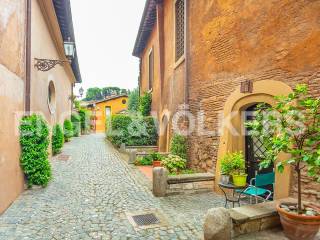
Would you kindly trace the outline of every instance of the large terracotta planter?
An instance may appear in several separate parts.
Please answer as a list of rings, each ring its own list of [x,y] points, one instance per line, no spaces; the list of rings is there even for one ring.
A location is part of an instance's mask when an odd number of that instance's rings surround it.
[[[161,167],[162,165],[161,166],[161,161],[153,161],[153,168],[157,167]]]
[[[284,209],[279,206],[282,204],[278,204],[280,205],[277,205],[277,210],[280,216],[281,223],[284,230],[285,235],[291,240],[314,240],[319,230],[320,224],[320,216],[307,216],[299,215],[289,212],[285,211]]]

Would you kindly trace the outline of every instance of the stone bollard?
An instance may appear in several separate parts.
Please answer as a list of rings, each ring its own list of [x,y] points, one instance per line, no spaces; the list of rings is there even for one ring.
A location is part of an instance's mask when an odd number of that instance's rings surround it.
[[[215,208],[213,209],[209,209],[205,217],[204,230],[204,240],[231,240],[232,230],[232,221],[229,213],[227,209],[223,208]]]
[[[137,152],[135,150],[127,152],[129,153],[129,164],[134,164],[136,160],[136,156]]]
[[[153,168],[153,195],[156,197],[165,197],[166,195],[167,188],[168,182],[167,184],[168,175],[168,171],[163,167],[157,167]]]
[[[126,147],[125,143],[122,143],[120,146],[120,150],[119,150],[121,153],[125,153],[126,151]]]

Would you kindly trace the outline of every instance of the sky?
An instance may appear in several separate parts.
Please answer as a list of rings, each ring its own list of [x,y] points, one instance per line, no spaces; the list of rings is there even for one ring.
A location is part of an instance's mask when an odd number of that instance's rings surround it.
[[[71,0],[71,4],[79,63],[83,81],[82,85],[77,84],[75,91],[76,95],[81,85],[86,90],[90,87],[99,87],[116,86],[121,88],[132,89],[138,86],[139,62],[138,58],[132,56],[133,49],[144,7],[145,0]]]

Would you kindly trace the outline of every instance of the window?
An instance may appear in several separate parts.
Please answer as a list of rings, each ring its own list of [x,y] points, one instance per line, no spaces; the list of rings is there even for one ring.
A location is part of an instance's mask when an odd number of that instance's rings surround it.
[[[185,1],[183,0],[176,0],[175,3],[175,60],[177,61],[184,55],[185,41]]]
[[[48,87],[48,100],[47,98],[49,110],[51,114],[54,114],[55,113],[56,103],[55,89],[53,81],[50,81]]]
[[[126,99],[123,99],[122,102],[122,104],[126,104],[127,103]]]
[[[154,75],[154,51],[152,48],[149,53],[148,60],[148,65],[149,77],[148,75],[149,79],[149,89],[150,91],[153,87]]]
[[[111,115],[111,107],[107,106],[105,108],[105,114],[106,118],[110,117]]]

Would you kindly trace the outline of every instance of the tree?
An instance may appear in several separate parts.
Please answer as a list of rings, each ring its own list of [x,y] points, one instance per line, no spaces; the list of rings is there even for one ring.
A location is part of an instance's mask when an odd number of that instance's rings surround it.
[[[97,100],[101,100],[103,99],[102,90],[100,88],[96,87],[92,88],[89,88],[86,93],[86,97],[85,99],[86,101]]]
[[[320,183],[320,98],[316,99],[312,97],[308,94],[308,89],[306,85],[297,85],[293,93],[286,96],[282,96],[276,97],[277,104],[273,107],[265,104],[259,104],[256,114],[256,120],[246,123],[251,130],[251,134],[261,139],[264,143],[266,150],[266,157],[260,164],[261,168],[266,168],[275,162],[278,171],[283,173],[285,165],[291,165],[296,173],[298,188],[298,212],[302,214],[302,202],[301,179],[302,170],[306,169],[309,176],[316,179]],[[290,158],[284,162],[278,161],[278,156],[281,152],[291,154]]]
[[[152,94],[148,92],[144,93],[140,98],[139,103],[139,111],[142,115],[143,116],[149,116],[151,111],[152,98]]]
[[[130,93],[128,101],[128,110],[131,112],[137,112],[139,107],[139,91],[137,87],[136,89],[135,89]]]

